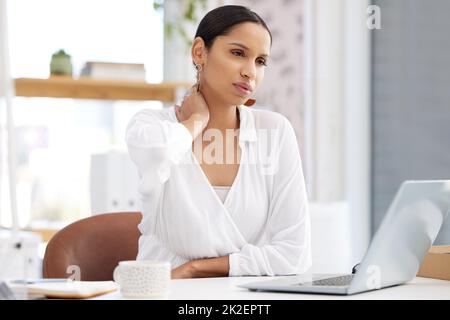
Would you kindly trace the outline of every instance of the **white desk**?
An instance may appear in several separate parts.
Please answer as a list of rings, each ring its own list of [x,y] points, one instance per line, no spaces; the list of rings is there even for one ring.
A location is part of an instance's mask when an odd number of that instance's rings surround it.
[[[450,281],[439,280],[426,278],[416,278],[406,284],[394,287],[363,293],[349,296],[327,295],[298,294],[294,293],[252,292],[246,289],[236,287],[236,285],[260,280],[265,281],[271,279],[271,277],[226,277],[222,278],[185,279],[181,280],[171,280],[170,293],[163,299],[176,300],[303,300],[334,299],[428,299],[445,300],[450,299]],[[102,296],[96,297],[96,299],[123,299],[118,291]]]

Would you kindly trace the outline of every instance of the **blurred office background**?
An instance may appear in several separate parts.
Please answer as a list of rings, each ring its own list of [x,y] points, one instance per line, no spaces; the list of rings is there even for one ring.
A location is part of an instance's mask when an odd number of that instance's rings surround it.
[[[182,25],[188,37],[193,37],[198,19],[210,9],[222,4],[243,4],[261,15],[272,30],[274,41],[264,84],[256,95],[257,107],[283,113],[293,124],[299,143],[311,206],[313,229],[313,261],[316,272],[347,272],[364,254],[401,182],[407,179],[450,179],[450,75],[449,2],[445,0],[422,1],[418,0],[338,0],[169,0],[154,2],[150,0],[62,0],[1,0],[8,19],[0,37],[9,54],[0,57],[7,68],[0,69],[4,78],[48,78],[51,54],[62,48],[71,55],[75,79],[87,61],[127,62],[144,64],[147,82],[181,81],[194,82],[194,72],[184,38],[176,31],[170,38],[164,31],[168,24],[182,20],[186,8],[194,8],[193,20]],[[139,210],[135,170],[127,157],[124,139],[125,128],[132,115],[143,108],[163,108],[168,105],[158,101],[97,100],[16,97],[11,89],[16,141],[17,208],[20,228],[56,230],[78,219],[102,212]],[[11,227],[7,161],[6,104],[6,85],[0,87],[1,154],[0,189],[0,226]],[[446,222],[435,244],[450,244],[450,223]]]

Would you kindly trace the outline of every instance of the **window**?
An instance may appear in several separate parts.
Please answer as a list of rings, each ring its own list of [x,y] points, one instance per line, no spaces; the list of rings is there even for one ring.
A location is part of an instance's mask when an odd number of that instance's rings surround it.
[[[125,149],[124,137],[126,125],[133,114],[144,107],[161,108],[161,102],[106,101],[15,97],[13,102],[17,139],[17,192],[20,226],[55,223],[65,224],[90,214],[89,170],[91,154],[112,149]],[[51,55],[62,48],[71,55],[74,73],[77,78],[86,61],[101,61],[145,63],[147,82],[161,82],[163,73],[163,19],[161,14],[154,11],[152,0],[117,1],[99,0],[67,0],[63,1],[43,0],[10,0],[8,4],[9,32],[12,77],[48,78]],[[5,213],[0,221],[4,225],[10,225],[10,219]],[[8,188],[3,187],[2,193]]]

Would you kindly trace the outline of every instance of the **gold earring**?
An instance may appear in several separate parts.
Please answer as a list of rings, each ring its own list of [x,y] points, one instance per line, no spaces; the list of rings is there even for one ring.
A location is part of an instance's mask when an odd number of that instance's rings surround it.
[[[201,91],[200,90],[200,74],[202,70],[202,65],[198,64],[196,64],[195,67],[197,71],[197,82],[196,84],[197,88],[197,92]]]

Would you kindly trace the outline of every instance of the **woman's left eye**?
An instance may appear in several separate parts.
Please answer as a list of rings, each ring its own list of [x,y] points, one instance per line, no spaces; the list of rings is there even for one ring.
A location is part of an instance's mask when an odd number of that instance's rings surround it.
[[[266,60],[262,59],[259,59],[258,62],[261,66],[262,65],[267,66],[267,64]]]

